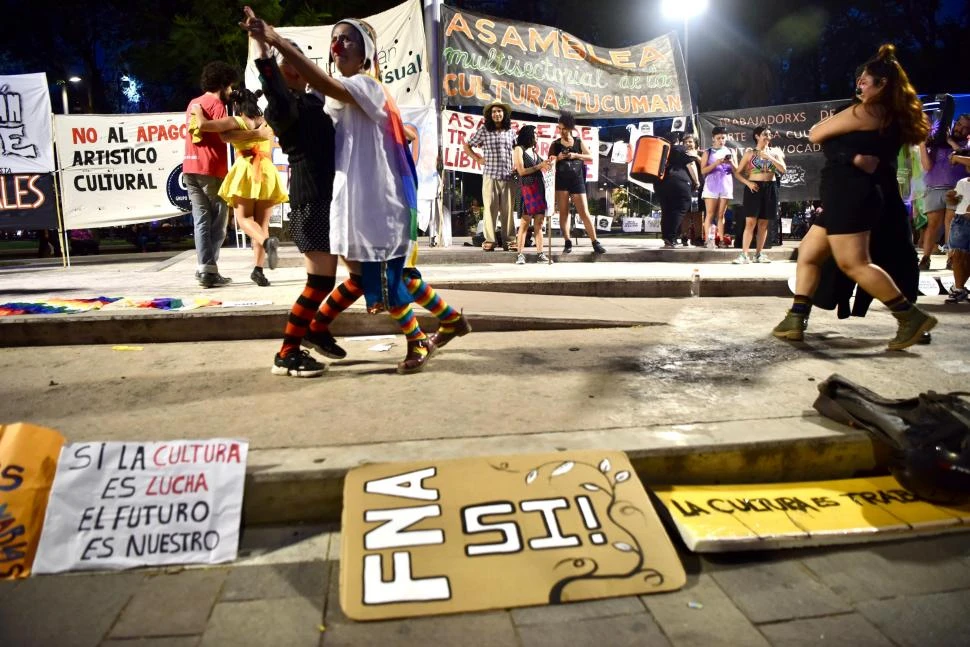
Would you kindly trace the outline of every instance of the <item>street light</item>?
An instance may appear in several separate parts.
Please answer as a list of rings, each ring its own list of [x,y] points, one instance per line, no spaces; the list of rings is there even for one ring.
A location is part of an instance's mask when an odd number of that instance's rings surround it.
[[[666,18],[671,19],[683,20],[684,26],[684,44],[683,53],[685,68],[685,73],[687,70],[688,54],[688,25],[689,19],[703,14],[707,9],[709,4],[708,0],[662,0],[662,12]]]
[[[81,77],[75,76],[71,76],[66,81],[62,80],[56,82],[61,86],[61,91],[63,110],[63,114],[69,114],[69,103],[67,87],[68,82],[75,84],[79,83],[82,81]]]

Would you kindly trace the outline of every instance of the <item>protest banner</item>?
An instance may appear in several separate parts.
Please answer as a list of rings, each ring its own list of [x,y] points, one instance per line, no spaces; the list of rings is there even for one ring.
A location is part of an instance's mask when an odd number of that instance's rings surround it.
[[[442,5],[441,9],[444,44],[442,55],[442,97],[447,106],[484,106],[496,100],[510,104],[515,111],[550,116],[568,110],[583,118],[616,119],[673,117],[692,114],[683,59],[676,34],[670,33],[646,42],[616,49],[595,46],[554,27],[502,19]]]
[[[165,564],[217,563],[233,560],[237,553],[248,442],[229,439],[137,443],[116,442],[71,444],[63,447],[49,501],[45,524],[34,566],[34,573],[55,573],[73,570],[118,569]]]
[[[654,593],[679,589],[687,579],[676,552],[627,457],[622,452],[590,450],[550,454],[486,457],[363,466],[350,471],[345,478],[341,544],[340,605],[348,616],[358,621],[566,602],[607,597]]]
[[[463,145],[485,122],[482,114],[469,114],[445,109],[442,113],[442,148],[444,169],[477,174],[482,174],[482,166],[463,151]],[[531,125],[536,128],[537,145],[540,158],[548,159],[550,145],[558,138],[555,123],[512,119],[512,128],[517,132],[522,126]],[[592,155],[592,162],[586,164],[586,182],[597,181],[599,170],[599,128],[577,125],[576,132]]]
[[[52,173],[44,174],[20,174],[0,176],[0,229],[19,229],[23,230],[42,229],[53,229],[57,227],[57,218],[56,199]]]
[[[54,119],[55,138],[59,163],[62,170],[62,206],[66,229],[101,227],[138,223],[181,215],[191,209],[181,174],[181,167],[184,156],[184,139],[187,129],[185,113],[169,113],[114,115],[59,115]]]
[[[377,34],[377,53],[382,82],[386,85],[399,107],[428,106],[433,104],[422,9],[420,0],[408,0],[399,5],[363,19],[374,28]],[[294,41],[306,56],[323,69],[328,69],[332,25],[298,27],[276,27],[277,32],[283,37]],[[258,75],[253,61],[256,55],[255,45],[251,43],[245,74],[246,86],[251,89],[260,88]]]
[[[59,433],[53,430],[24,423],[0,425],[0,579],[24,578],[30,574],[41,533],[45,512],[58,458],[64,439]]]
[[[53,172],[55,168],[51,129],[52,112],[46,73],[0,76],[0,175],[40,174]]]
[[[848,100],[841,100],[703,113],[698,115],[697,124],[700,131],[703,147],[711,146],[713,128],[719,126],[727,128],[728,146],[738,149],[739,160],[745,150],[754,146],[753,129],[760,125],[768,126],[774,134],[770,145],[779,148],[785,153],[786,172],[780,179],[779,201],[819,200],[819,183],[824,160],[820,145],[809,142],[808,133],[813,125],[832,114],[846,104]]]

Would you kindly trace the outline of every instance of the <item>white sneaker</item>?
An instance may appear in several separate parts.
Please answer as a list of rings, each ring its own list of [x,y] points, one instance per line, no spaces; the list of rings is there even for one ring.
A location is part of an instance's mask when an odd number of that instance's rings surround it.
[[[758,253],[754,259],[754,263],[771,263],[771,261],[766,254],[762,253]]]
[[[526,264],[526,261],[525,256],[523,253],[519,253],[516,260],[516,264]]]
[[[749,264],[751,261],[746,254],[742,252],[738,256],[738,257],[733,260],[733,264]]]
[[[540,252],[537,256],[536,262],[539,263],[548,263],[549,260],[546,254],[542,252]]]

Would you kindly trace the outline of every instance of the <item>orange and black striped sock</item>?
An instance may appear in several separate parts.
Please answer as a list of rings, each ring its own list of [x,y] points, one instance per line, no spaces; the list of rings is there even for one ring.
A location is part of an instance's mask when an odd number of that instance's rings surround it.
[[[362,277],[357,274],[351,274],[349,278],[333,289],[319,308],[309,325],[309,329],[314,332],[321,332],[328,331],[330,325],[340,313],[347,309],[363,295],[362,284]]]
[[[302,339],[306,333],[311,321],[324,299],[333,288],[335,283],[335,277],[322,275],[308,274],[306,285],[301,294],[293,305],[285,327],[282,347],[279,354],[285,356],[300,349]]]

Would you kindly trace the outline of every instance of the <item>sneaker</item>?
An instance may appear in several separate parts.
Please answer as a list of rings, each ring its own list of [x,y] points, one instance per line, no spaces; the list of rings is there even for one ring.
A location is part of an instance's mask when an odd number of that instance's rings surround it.
[[[676,249],[676,245],[673,243],[669,241],[664,241],[663,246],[662,244],[662,249]]]
[[[255,267],[250,276],[251,280],[259,286],[262,287],[266,287],[270,285],[269,280],[265,276],[261,267]]]
[[[759,253],[755,256],[754,261],[756,263],[772,263],[765,253]]]
[[[930,256],[924,256],[919,262],[918,267],[920,271],[926,271],[930,270],[930,265],[931,261]]]
[[[807,327],[808,316],[804,314],[794,313],[788,309],[785,319],[774,328],[772,333],[776,338],[794,341],[803,341],[804,333]]]
[[[270,369],[273,375],[308,378],[306,377],[317,377],[321,375],[327,370],[327,366],[311,357],[308,351],[303,350],[290,353],[284,357],[277,353],[274,360],[274,366]]]
[[[279,259],[278,255],[279,241],[277,237],[270,236],[262,243],[266,254],[267,265],[270,270],[275,270],[278,266]]]
[[[572,249],[572,241],[567,239],[564,243],[564,248],[562,253],[567,254],[571,253]]]
[[[733,260],[733,264],[747,264],[751,262],[749,258],[745,253],[741,252],[736,259]]]
[[[544,252],[540,252],[537,256],[536,262],[539,263],[546,263],[550,262],[548,257]]]
[[[437,348],[432,341],[426,338],[418,341],[408,342],[408,351],[405,359],[398,363],[397,370],[398,374],[408,374],[420,372]],[[425,352],[420,352],[421,348]]]
[[[592,246],[594,253],[599,254],[605,254],[607,250],[606,250],[598,240],[592,242]]]
[[[937,319],[926,313],[913,304],[907,311],[892,313],[898,322],[897,336],[888,343],[888,350],[901,350],[919,342],[924,332],[928,332],[938,323]]]
[[[339,346],[335,339],[329,331],[324,331],[314,332],[308,330],[300,342],[302,346],[313,349],[318,353],[326,357],[337,360],[344,359],[347,355],[346,351]]]
[[[460,337],[472,332],[472,327],[462,313],[457,321],[449,326],[450,330],[444,330],[444,325],[439,325],[439,329],[430,338],[430,340],[436,350],[441,348],[447,344],[456,337]]]
[[[945,299],[945,303],[949,304],[953,304],[970,301],[970,291],[964,288],[965,289],[959,289],[950,292],[949,296]]]
[[[222,287],[231,283],[232,279],[221,275],[216,272],[214,273],[202,273],[199,282],[203,288]]]
[[[517,258],[515,263],[520,265],[522,264],[526,264],[526,259],[524,254],[520,252],[517,256]]]

